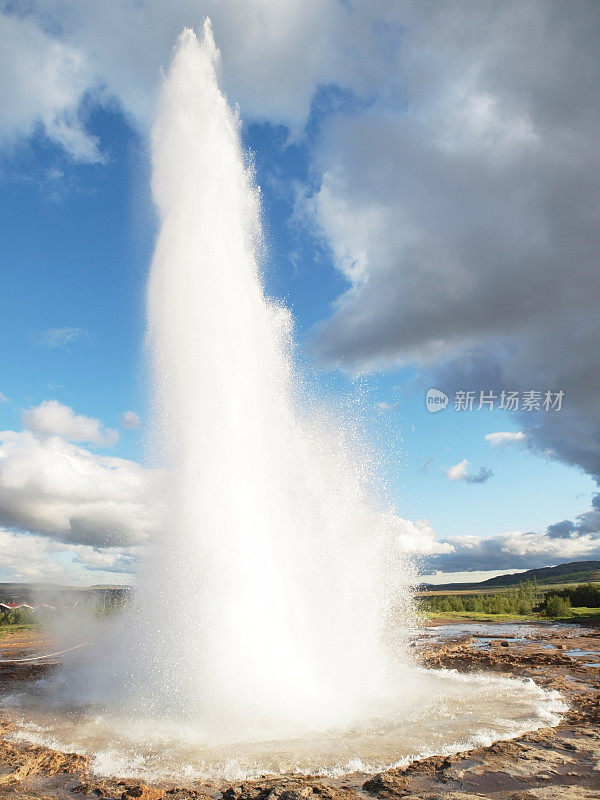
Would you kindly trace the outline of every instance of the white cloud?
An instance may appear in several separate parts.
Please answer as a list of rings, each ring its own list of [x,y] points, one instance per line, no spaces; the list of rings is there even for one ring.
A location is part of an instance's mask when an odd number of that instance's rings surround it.
[[[517,442],[521,442],[526,439],[526,434],[521,431],[517,432],[498,432],[486,434],[484,438],[494,447],[508,443]]]
[[[23,414],[23,421],[26,428],[37,436],[58,436],[69,441],[89,443],[104,447],[110,447],[117,443],[119,435],[116,430],[105,428],[99,420],[81,415],[75,414],[71,408],[53,400],[42,402],[39,406],[25,410]]]
[[[0,524],[16,529],[33,531],[52,536],[60,541],[104,547],[140,544],[155,528],[156,503],[150,490],[150,473],[134,462],[112,457],[100,456],[55,436],[39,438],[28,431],[19,432],[5,431],[0,434]]]
[[[124,428],[131,429],[138,429],[142,427],[141,419],[137,413],[133,411],[126,411],[121,415],[120,419],[120,423]]]
[[[47,33],[32,19],[0,13],[0,97],[2,104],[2,114],[0,118],[0,143],[11,146],[21,137],[29,137],[39,125],[50,140],[62,146],[76,160],[90,162],[103,161],[97,140],[86,131],[79,112],[83,95],[94,87],[95,80],[85,56],[78,48],[68,45]]]
[[[138,547],[121,548],[117,547],[105,548],[100,549],[84,545],[70,546],[69,553],[74,556],[75,567],[80,566],[87,572],[102,573],[109,573],[113,575],[117,573],[122,576],[132,577],[135,567],[135,561],[140,552]]]
[[[47,581],[81,584],[114,581],[117,573],[121,580],[129,580],[139,550],[156,531],[159,514],[161,472],[148,470],[133,461],[95,454],[72,441],[91,441],[101,445],[114,440],[113,432],[104,428],[99,421],[77,414],[53,400],[23,413],[26,430],[0,432],[0,527],[0,571],[0,580]]]
[[[84,545],[65,545],[46,537],[14,532],[0,529],[0,580],[12,582],[35,582],[67,584],[86,584],[110,581],[115,582],[115,574],[119,574],[119,582],[129,580],[131,576],[134,556],[135,552],[133,548],[109,548],[100,550]]]
[[[112,0],[83,6],[67,0],[35,0],[16,15],[2,14],[5,82],[0,88],[0,99],[10,112],[4,121],[4,139],[30,134],[40,123],[48,136],[76,157],[92,161],[100,159],[98,144],[85,132],[79,112],[88,93],[98,102],[114,97],[138,128],[146,132],[152,115],[162,68],[169,62],[176,39],[184,27],[200,28],[205,16],[211,17],[217,43],[223,54],[223,83],[231,101],[239,104],[243,118],[267,119],[287,125],[296,135],[301,132],[308,118],[314,96],[319,87],[344,86],[359,96],[370,97],[388,68],[386,55],[391,45],[387,24],[398,25],[398,13],[385,7],[343,4],[333,0],[290,0],[276,5],[268,0],[182,0],[167,4],[160,0],[132,3],[127,0]]]
[[[467,459],[463,459],[462,461],[455,465],[451,467],[446,471],[446,475],[449,480],[453,481],[457,481],[462,480],[466,477],[467,473],[468,463]]]
[[[5,403],[9,402],[9,398],[4,394],[1,391],[0,393],[0,401],[1,403]]]
[[[392,410],[397,407],[397,403],[391,403],[387,401],[381,401],[376,404],[377,409],[382,412],[387,412]]]
[[[1,579],[5,581],[54,581],[59,582],[65,579],[66,573],[64,566],[53,561],[49,556],[48,549],[50,544],[48,540],[41,537],[18,534],[0,529],[0,571]]]
[[[86,340],[90,340],[90,335],[85,329],[68,327],[62,328],[52,328],[36,333],[34,337],[35,343],[51,348],[56,348],[67,349],[69,345]]]
[[[402,551],[417,556],[426,556],[447,554],[453,552],[452,545],[442,542],[436,540],[434,531],[428,520],[421,520],[413,521],[397,517],[394,521],[396,532],[397,540]]]
[[[550,527],[544,532],[532,532],[514,531],[487,537],[467,535],[440,538],[427,520],[412,521],[396,517],[393,521],[401,551],[414,555],[422,575],[429,576],[438,573],[434,582],[440,583],[450,579],[466,581],[484,579],[496,574],[553,565],[574,560],[600,559],[600,494],[592,500],[592,510],[578,516],[575,523],[566,520]],[[457,471],[461,474],[467,474],[467,466],[461,462]]]

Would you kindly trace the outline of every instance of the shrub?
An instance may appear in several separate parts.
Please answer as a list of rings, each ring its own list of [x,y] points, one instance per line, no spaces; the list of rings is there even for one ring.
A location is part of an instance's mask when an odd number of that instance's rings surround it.
[[[17,608],[4,611],[0,616],[0,625],[12,625],[31,624],[35,622],[35,617],[32,611],[26,608]]]
[[[498,592],[492,595],[486,594],[464,595],[441,595],[424,598],[421,602],[421,607],[424,611],[433,612],[464,612],[493,614],[519,614],[526,615],[531,614],[537,602],[539,590],[536,582],[528,580],[503,592]]]
[[[568,616],[571,608],[571,603],[569,599],[556,594],[547,596],[545,604],[544,614],[549,617],[555,618]]]
[[[561,589],[554,589],[549,591],[547,596],[558,596],[563,598],[569,600],[572,606],[581,607],[600,607],[600,584],[588,583]]]

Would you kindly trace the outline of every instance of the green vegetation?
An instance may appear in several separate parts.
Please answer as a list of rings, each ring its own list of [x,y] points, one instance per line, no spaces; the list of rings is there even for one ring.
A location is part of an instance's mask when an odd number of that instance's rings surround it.
[[[33,623],[28,623],[25,624],[0,625],[0,639],[4,639],[12,637],[22,632],[35,630],[39,630],[40,628],[39,624]]]
[[[585,623],[592,623],[600,625],[600,608],[578,607],[571,607],[568,619],[573,621]]]
[[[5,638],[23,631],[38,629],[40,626],[41,620],[33,614],[30,609],[22,608],[17,609],[7,610],[0,613],[0,638]]]
[[[15,608],[17,609],[6,610],[0,614],[0,626],[33,626],[36,624],[36,620],[32,611],[26,608]]]
[[[96,603],[94,611],[95,616],[100,618],[113,616],[122,612],[127,604],[130,600],[130,596],[125,594],[116,594],[109,596],[105,596]]]
[[[420,609],[426,616],[441,616],[452,619],[462,619],[506,621],[512,619],[533,619],[537,618],[587,620],[591,621],[600,616],[600,585],[591,583],[543,591],[535,580],[526,580],[520,584],[492,594],[452,594],[448,593],[427,596],[420,599]]]
[[[445,614],[455,612],[464,613],[464,612],[488,615],[528,616],[532,614],[538,602],[539,589],[536,582],[528,580],[503,592],[492,594],[456,595],[440,595],[421,598],[421,609],[427,613],[440,612]]]
[[[439,618],[450,621],[498,622],[527,621],[538,619],[535,614],[528,615],[506,614],[492,614],[481,612],[475,612],[459,611],[457,612],[426,612],[425,617],[431,619]]]
[[[570,612],[571,606],[570,600],[556,595],[550,595],[545,601],[543,611],[544,616],[552,618],[563,618],[568,616]]]
[[[569,602],[570,605],[574,606],[594,608],[600,608],[600,584],[588,583],[559,589],[553,589],[547,592],[546,597],[547,603],[551,597],[556,597],[561,598]]]

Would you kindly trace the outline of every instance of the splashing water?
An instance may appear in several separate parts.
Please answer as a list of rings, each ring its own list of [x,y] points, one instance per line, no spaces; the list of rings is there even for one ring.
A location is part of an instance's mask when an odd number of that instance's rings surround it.
[[[239,123],[217,84],[218,53],[207,21],[201,42],[190,29],[182,33],[163,91],[153,135],[153,190],[161,224],[148,287],[148,345],[154,388],[154,447],[166,475],[155,493],[165,500],[160,531],[142,562],[134,604],[94,650],[77,650],[62,670],[62,715],[55,714],[32,696],[13,699],[17,709],[27,710],[20,736],[64,749],[89,753],[98,772],[161,777],[241,777],[269,771],[341,772],[378,769],[422,754],[448,752],[510,736],[558,721],[559,700],[529,681],[426,671],[412,663],[406,641],[411,629],[411,562],[397,549],[403,522],[377,499],[364,449],[354,433],[308,400],[293,366],[290,313],[264,295],[259,260],[262,247],[259,196],[240,144]]]
[[[153,368],[157,446],[169,468],[167,515],[140,588],[141,668],[153,705],[158,711],[202,719],[205,726],[237,730],[238,734],[261,728],[268,733],[296,725],[319,725],[353,719],[374,699],[387,691],[389,665],[383,640],[386,611],[401,572],[405,585],[412,575],[394,545],[393,515],[379,508],[369,492],[369,471],[354,451],[351,436],[301,398],[292,362],[290,313],[264,296],[259,264],[261,237],[259,195],[240,146],[239,121],[229,107],[217,83],[218,53],[207,21],[201,43],[190,29],[182,34],[163,92],[153,136],[153,191],[161,222],[148,288],[148,345]],[[406,586],[395,601],[408,607]],[[157,589],[167,593],[157,604]]]

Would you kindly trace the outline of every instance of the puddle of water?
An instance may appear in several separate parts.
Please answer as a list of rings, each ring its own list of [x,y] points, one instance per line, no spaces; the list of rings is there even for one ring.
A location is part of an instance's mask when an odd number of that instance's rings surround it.
[[[473,647],[479,649],[490,648],[495,642],[498,647],[500,642],[506,642],[510,644],[521,643],[525,641],[524,637],[509,637],[507,636],[495,637],[474,636]]]
[[[598,656],[598,653],[594,651],[587,651],[577,648],[564,651],[566,655],[578,658],[579,657],[587,657],[591,656],[593,657]]]
[[[488,674],[461,675],[452,670],[415,670],[399,688],[398,695],[374,700],[360,717],[330,729],[297,728],[289,736],[266,738],[259,736],[214,738],[203,728],[201,714],[198,720],[153,719],[134,709],[118,711],[110,707],[77,708],[53,695],[50,685],[30,686],[8,698],[1,698],[16,726],[12,738],[68,752],[80,752],[92,758],[94,770],[102,775],[136,777],[148,780],[194,780],[215,779],[240,780],[268,773],[318,774],[338,777],[353,771],[376,772],[434,754],[449,754],[506,740],[559,722],[566,707],[557,692],[544,690],[531,680]]]
[[[437,641],[443,641],[455,639],[466,636],[471,636],[477,639],[496,639],[501,638],[516,641],[525,641],[526,638],[537,635],[541,632],[539,627],[528,623],[463,623],[457,622],[433,626],[425,629],[427,637]]]

